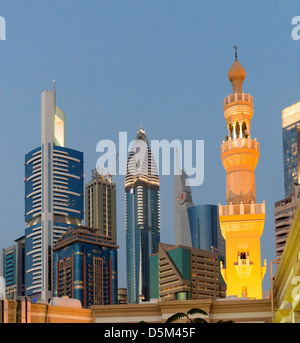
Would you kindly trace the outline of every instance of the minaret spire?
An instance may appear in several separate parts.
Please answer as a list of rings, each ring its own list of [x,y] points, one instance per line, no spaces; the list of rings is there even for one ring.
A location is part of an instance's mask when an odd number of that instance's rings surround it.
[[[237,45],[234,45],[235,51],[235,60],[237,60],[237,47],[238,49]]]

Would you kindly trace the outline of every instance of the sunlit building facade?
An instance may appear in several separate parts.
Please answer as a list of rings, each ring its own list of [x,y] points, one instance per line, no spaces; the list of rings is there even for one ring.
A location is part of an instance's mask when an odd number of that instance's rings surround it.
[[[141,128],[138,132],[137,136],[127,161],[127,172],[125,178],[125,218],[127,257],[127,281],[128,303],[138,303],[141,301],[150,301],[149,259],[150,255],[158,251],[158,244],[160,240],[160,204],[159,181],[158,171],[147,140],[144,130]],[[143,153],[137,154],[138,151]]]

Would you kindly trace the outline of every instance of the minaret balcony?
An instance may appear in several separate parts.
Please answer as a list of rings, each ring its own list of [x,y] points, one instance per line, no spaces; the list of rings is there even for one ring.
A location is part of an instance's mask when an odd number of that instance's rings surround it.
[[[231,138],[226,141],[223,141],[223,143],[221,146],[221,154],[225,153],[226,151],[234,149],[245,148],[252,149],[258,152],[259,152],[259,144],[256,139],[252,139],[248,137],[249,138],[239,138],[231,139]]]
[[[234,93],[229,95],[224,99],[223,106],[224,108],[228,105],[234,102],[240,101],[238,102],[243,102],[252,104],[253,107],[253,98],[250,94],[240,93]]]
[[[238,204],[220,205],[219,203],[219,217],[222,235],[226,239],[227,234],[231,233],[231,234],[235,233],[250,232],[250,231],[255,232],[260,236],[263,232],[264,223],[265,219],[265,200],[263,203],[257,204],[253,202],[250,204],[242,203]]]
[[[250,204],[243,204],[245,203],[238,204],[234,204],[230,203],[229,205],[220,205],[219,203],[219,216],[237,215],[256,214],[265,214],[265,201],[262,202],[264,203],[257,204],[253,202]]]

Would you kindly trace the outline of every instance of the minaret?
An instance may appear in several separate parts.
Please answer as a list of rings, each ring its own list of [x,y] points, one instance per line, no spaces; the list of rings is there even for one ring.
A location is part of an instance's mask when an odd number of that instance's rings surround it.
[[[227,296],[250,297],[262,299],[262,282],[266,269],[266,260],[261,268],[260,237],[263,232],[265,217],[265,202],[256,205],[255,180],[255,170],[259,157],[259,144],[256,139],[251,139],[251,121],[253,114],[253,97],[242,92],[242,86],[246,76],[245,70],[237,58],[237,49],[235,45],[235,60],[229,71],[228,76],[233,88],[233,93],[225,98],[223,105],[225,119],[227,123],[228,135],[221,146],[221,158],[227,174],[226,178],[227,194],[227,205],[221,206],[219,203],[219,217],[222,234],[226,242],[226,269],[221,265],[221,273],[227,285]]]

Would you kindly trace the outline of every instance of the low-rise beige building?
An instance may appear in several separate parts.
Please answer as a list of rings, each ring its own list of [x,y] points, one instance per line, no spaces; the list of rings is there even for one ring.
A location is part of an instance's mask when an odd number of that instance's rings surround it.
[[[271,299],[254,300],[240,299],[222,299],[218,300],[208,299],[202,299],[200,300],[174,301],[159,301],[155,303],[132,304],[126,305],[93,306],[92,309],[96,323],[137,323],[143,321],[147,323],[164,323],[172,315],[179,312],[186,312],[193,308],[198,308],[205,311],[208,315],[203,317],[208,323],[215,323],[219,321],[227,321],[231,320],[237,323],[246,323],[250,322],[267,323],[272,323],[271,308]],[[177,322],[185,322],[184,319]]]

